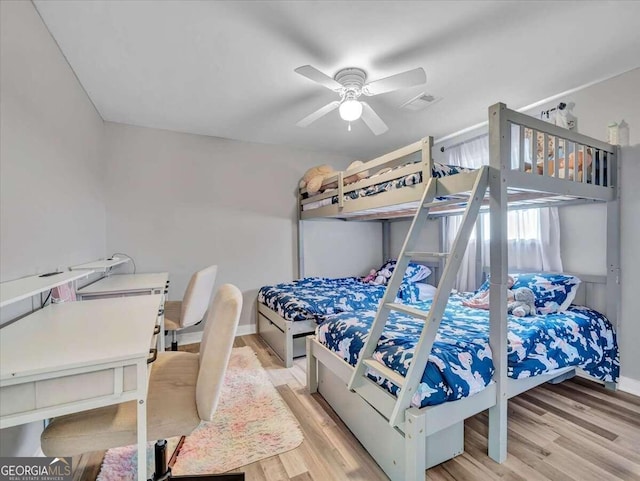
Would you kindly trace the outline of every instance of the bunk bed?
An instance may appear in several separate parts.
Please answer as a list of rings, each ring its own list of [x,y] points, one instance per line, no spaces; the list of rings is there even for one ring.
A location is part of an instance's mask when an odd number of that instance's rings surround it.
[[[489,409],[489,456],[499,464],[507,457],[507,399],[546,382],[559,382],[574,375],[578,365],[585,366],[587,356],[592,361],[586,372],[615,387],[618,363],[615,341],[620,295],[618,147],[563,129],[496,104],[489,108],[489,134],[490,164],[479,169],[439,176],[431,156],[432,138],[427,138],[326,180],[327,186],[336,181],[338,186],[312,196],[302,190],[299,196],[299,222],[316,218],[331,218],[355,220],[414,218],[398,260],[397,272],[414,259],[437,259],[444,267],[432,302],[409,306],[393,302],[401,279],[395,273],[377,310],[334,315],[317,328],[315,336],[306,337],[308,389],[323,396],[393,481],[424,479],[426,469],[464,452],[464,419]],[[573,322],[578,318],[585,323],[570,327],[589,337],[602,340],[593,353],[584,353],[584,359],[545,364],[543,357],[536,360],[544,366],[529,370],[511,357],[515,347],[508,341],[514,320],[507,315],[507,210],[594,203],[607,205],[606,276],[578,275],[582,281],[573,301],[585,307],[572,307],[558,314],[558,319],[542,316],[541,322]],[[449,296],[478,213],[486,211],[490,214],[490,310],[483,315],[455,310],[464,297]],[[454,348],[453,355],[482,351],[470,360],[490,361],[489,367],[472,371],[481,377],[465,384],[457,391],[442,394],[434,403],[425,402],[424,390],[438,387],[423,382],[432,363],[437,363],[444,344]],[[429,216],[461,215],[463,220],[450,252],[415,252],[417,238]],[[471,319],[481,332],[467,340],[458,324],[452,332],[452,322]],[[371,172],[381,168],[392,169],[345,186],[344,179],[361,171]],[[413,333],[413,343],[397,353],[398,330]],[[407,175],[415,175],[415,182],[404,182]],[[607,361],[598,362],[598,348]],[[419,163],[411,157],[420,152]],[[519,147],[514,154],[512,142]],[[359,326],[358,334],[350,329]]]
[[[286,367],[292,367],[294,358],[306,355],[305,336],[314,333],[317,325],[330,315],[346,311],[350,312],[365,309],[376,308],[386,291],[386,285],[375,285],[357,277],[336,278],[304,277],[295,281],[262,287],[258,293],[257,306],[258,332],[262,338],[281,359]],[[414,265],[408,270],[398,296],[399,302],[413,302],[430,299],[436,289],[431,285],[424,282],[439,267],[431,262],[431,266]],[[395,261],[387,260],[379,270],[394,269]]]

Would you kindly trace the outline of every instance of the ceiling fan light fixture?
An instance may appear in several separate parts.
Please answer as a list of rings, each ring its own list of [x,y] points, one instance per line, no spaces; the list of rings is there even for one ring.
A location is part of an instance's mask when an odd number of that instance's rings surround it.
[[[347,99],[340,104],[339,111],[340,117],[344,120],[349,122],[354,121],[360,118],[362,114],[363,108],[362,104],[358,100],[352,99]]]

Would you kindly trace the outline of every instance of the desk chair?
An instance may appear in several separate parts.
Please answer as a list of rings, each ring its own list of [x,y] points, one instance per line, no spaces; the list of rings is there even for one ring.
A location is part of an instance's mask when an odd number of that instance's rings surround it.
[[[182,301],[169,301],[165,302],[165,306],[164,323],[166,331],[171,331],[172,335],[171,350],[176,352],[178,347],[177,338],[177,331],[196,324],[202,321],[209,305],[217,272],[217,266],[213,265],[199,271],[192,276],[186,290]]]
[[[225,373],[230,356],[242,306],[242,295],[237,287],[227,284],[220,287],[209,310],[206,321],[199,353],[171,352],[159,353],[152,367],[149,382],[147,401],[147,425],[148,439],[157,439],[155,447],[155,466],[154,481],[173,479],[205,481],[209,480],[244,481],[244,473],[203,476],[171,476],[171,462],[168,468],[166,462],[166,438],[189,435],[203,421],[211,421],[217,406]],[[48,456],[60,457],[77,455],[86,452],[136,444],[136,408],[135,401],[124,403],[54,418],[41,435],[42,451]],[[177,450],[172,457],[173,461],[177,455]]]

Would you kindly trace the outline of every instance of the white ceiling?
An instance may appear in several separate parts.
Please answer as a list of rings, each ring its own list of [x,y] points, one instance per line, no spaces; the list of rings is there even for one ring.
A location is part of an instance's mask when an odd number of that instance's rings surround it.
[[[439,137],[486,119],[486,107],[499,100],[518,108],[575,87],[640,66],[640,2],[467,2],[297,1],[276,2],[166,1],[81,1],[35,0],[36,6],[104,120],[250,141],[293,145],[309,149],[337,151],[366,159],[429,135]],[[350,133],[336,110],[305,129],[294,126],[299,119],[336,98],[336,94],[296,74],[294,68],[309,63],[331,76],[344,67],[353,66],[365,69],[372,80],[417,67],[426,69],[428,84],[370,98],[370,103],[391,129],[377,138],[358,120]],[[445,99],[424,111],[414,112],[397,109],[400,104],[423,91]]]

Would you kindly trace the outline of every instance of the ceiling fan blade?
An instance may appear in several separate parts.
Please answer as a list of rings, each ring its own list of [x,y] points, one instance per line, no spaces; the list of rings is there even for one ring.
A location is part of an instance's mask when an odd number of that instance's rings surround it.
[[[426,74],[423,68],[418,68],[411,70],[374,81],[365,85],[362,90],[363,93],[368,96],[378,95],[399,89],[426,83]]]
[[[300,127],[306,127],[315,121],[339,107],[340,103],[339,101],[334,101],[317,110],[311,114],[299,121],[296,125]]]
[[[297,68],[293,71],[329,89],[334,91],[338,91],[344,87],[340,83],[313,67],[309,65],[305,65]]]
[[[375,135],[380,135],[388,131],[388,126],[384,122],[370,106],[365,102],[361,102],[363,106],[362,119],[365,123]]]

